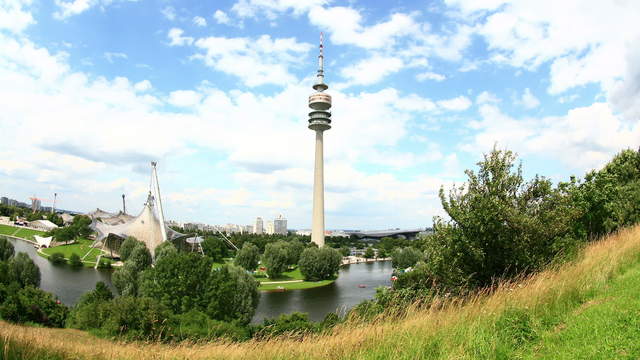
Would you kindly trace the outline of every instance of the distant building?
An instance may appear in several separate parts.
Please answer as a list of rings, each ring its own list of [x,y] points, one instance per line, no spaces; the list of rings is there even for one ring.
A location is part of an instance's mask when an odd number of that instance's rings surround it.
[[[275,232],[274,226],[274,222],[272,221],[268,221],[266,227],[266,234],[271,235],[273,235]]]
[[[4,205],[8,205],[9,203],[9,199],[6,197],[1,197],[0,200],[0,204]]]
[[[58,226],[50,221],[48,220],[34,220],[36,221],[31,221],[29,224],[30,227],[38,229],[44,231],[49,231],[58,228]]]
[[[254,229],[254,234],[263,234],[264,232],[263,224],[263,220],[261,217],[257,217],[255,222]]]
[[[297,235],[304,236],[310,236],[311,234],[311,230],[307,229],[303,230],[297,230],[296,233]]]
[[[274,233],[277,234],[283,235],[287,235],[288,231],[287,226],[287,219],[283,217],[284,216],[280,214],[274,221]]]
[[[242,227],[242,233],[244,234],[248,234],[253,233],[254,229],[254,226],[252,225],[246,225]]]

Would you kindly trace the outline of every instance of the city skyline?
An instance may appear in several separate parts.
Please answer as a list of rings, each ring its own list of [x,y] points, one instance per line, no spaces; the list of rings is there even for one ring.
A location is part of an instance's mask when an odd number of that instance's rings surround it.
[[[324,31],[335,120],[339,120],[325,139],[325,226],[329,229],[351,228],[366,229],[430,226],[434,215],[443,215],[437,191],[465,181],[464,169],[470,169],[495,145],[518,152],[527,178],[542,173],[557,182],[601,166],[621,149],[640,145],[640,29],[635,25],[640,3],[567,0],[526,2],[453,0],[414,2],[232,0],[206,4],[199,2],[97,1],[65,0],[43,3],[17,0],[0,5],[0,96],[4,101],[0,121],[0,188],[23,203],[31,197],[50,199],[58,193],[56,208],[87,212],[99,208],[118,212],[125,194],[128,213],[141,212],[148,187],[148,161],[157,161],[166,219],[212,223],[245,223],[260,213],[270,218],[286,212],[291,228],[311,229],[313,152],[308,128],[307,96],[316,71],[317,35]]]

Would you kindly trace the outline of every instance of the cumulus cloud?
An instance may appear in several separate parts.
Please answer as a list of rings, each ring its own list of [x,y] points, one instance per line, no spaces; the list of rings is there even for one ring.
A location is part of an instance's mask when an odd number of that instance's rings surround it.
[[[115,60],[120,59],[127,59],[128,57],[125,53],[117,52],[105,52],[104,54],[105,60],[106,58],[109,63],[114,63]]]
[[[292,11],[293,15],[299,15],[305,13],[314,7],[323,5],[329,2],[328,0],[309,0],[305,1],[289,0],[240,0],[234,4],[231,11],[241,18],[254,18],[259,15],[264,15],[267,19],[274,20],[280,14],[288,11]]]
[[[387,76],[398,71],[403,68],[404,63],[401,59],[394,57],[387,57],[378,56],[363,60],[353,65],[342,68],[341,75],[348,80],[349,84],[358,85],[369,85],[379,82]]]
[[[540,105],[540,101],[532,94],[529,88],[526,88],[518,102],[520,104],[527,109],[532,109],[537,107]]]
[[[224,11],[220,10],[216,10],[213,16],[213,17],[219,25],[220,24],[225,24],[227,25],[231,23],[231,19],[230,18]]]
[[[207,23],[206,19],[200,16],[195,16],[192,20],[193,24],[197,25],[195,26],[203,27],[207,25]]]
[[[438,101],[437,104],[441,107],[447,110],[456,111],[462,111],[468,109],[472,104],[471,100],[465,96],[458,96],[458,97],[450,99]]]
[[[437,73],[431,72],[424,72],[416,75],[416,79],[419,81],[433,80],[434,81],[440,82],[446,80],[446,76]]]
[[[0,30],[5,29],[15,33],[20,33],[28,26],[35,23],[34,18],[28,10],[32,2],[31,0],[14,0],[12,1],[4,1],[0,3]]]
[[[198,104],[202,98],[202,95],[194,91],[190,90],[177,90],[173,91],[169,94],[168,103],[174,106],[181,107],[192,107]]]

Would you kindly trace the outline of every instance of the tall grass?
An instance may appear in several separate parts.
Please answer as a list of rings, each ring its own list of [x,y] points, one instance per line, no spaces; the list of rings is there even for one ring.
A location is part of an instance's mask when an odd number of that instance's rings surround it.
[[[68,329],[33,328],[0,322],[0,341],[4,358],[43,359],[47,358],[100,359],[302,359],[485,359],[515,358],[519,349],[535,343],[541,331],[559,327],[565,317],[584,303],[614,277],[640,262],[640,227],[634,227],[609,236],[586,247],[574,261],[519,280],[498,284],[492,292],[480,292],[465,300],[442,297],[435,300],[435,305],[427,308],[415,305],[402,310],[399,321],[391,316],[382,316],[371,322],[364,322],[353,319],[335,328],[330,334],[312,335],[301,338],[278,338],[265,341],[251,341],[243,343],[218,342],[214,343],[169,345],[154,343],[122,343],[96,338],[87,333]]]

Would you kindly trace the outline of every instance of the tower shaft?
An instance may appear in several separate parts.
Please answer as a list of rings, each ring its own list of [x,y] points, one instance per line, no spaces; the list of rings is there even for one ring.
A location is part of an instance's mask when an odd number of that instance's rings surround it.
[[[323,130],[316,130],[315,151],[314,183],[313,198],[312,231],[312,241],[320,247],[324,246],[325,242],[324,237],[325,222],[324,221],[324,184],[323,149]]]

